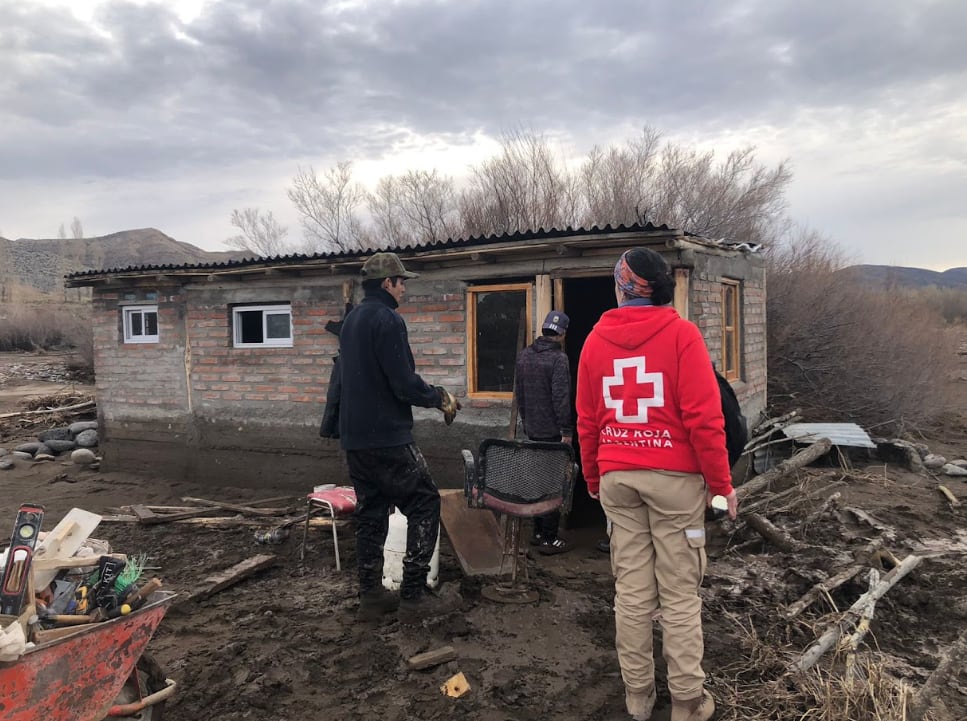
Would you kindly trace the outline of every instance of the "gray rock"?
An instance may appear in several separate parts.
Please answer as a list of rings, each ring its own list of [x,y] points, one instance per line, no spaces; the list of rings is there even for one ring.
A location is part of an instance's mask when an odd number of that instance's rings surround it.
[[[953,465],[964,468],[967,468],[967,460],[963,459],[957,459],[949,462]],[[4,455],[1,448],[0,450],[0,456]]]
[[[96,459],[95,453],[87,448],[80,448],[72,451],[70,458],[73,463],[80,465],[89,465],[94,463]]]
[[[931,453],[923,458],[923,463],[924,467],[934,470],[942,468],[947,463],[946,458],[938,454]]]
[[[967,477],[967,469],[953,464],[948,463],[943,466],[941,470],[945,475],[956,477]]]
[[[4,448],[0,448],[0,458],[4,457],[4,456],[8,455],[9,452],[5,449]]]
[[[32,456],[36,454],[43,447],[44,449],[48,448],[41,442],[35,441],[21,444],[15,447],[15,452],[21,452],[28,453]]]
[[[98,442],[98,432],[94,429],[88,429],[82,431],[76,436],[75,441],[79,447],[89,448],[97,446]]]
[[[37,453],[33,458],[34,461],[52,461],[56,460],[54,455],[47,453]]]
[[[7,470],[14,469],[15,465],[14,461],[10,458],[0,458],[0,470]]]
[[[50,439],[44,442],[52,452],[56,455],[76,448],[76,442],[72,440],[62,440]]]
[[[76,436],[86,430],[96,430],[98,425],[96,421],[81,421],[70,424],[69,429],[72,436]]]
[[[33,460],[33,454],[28,452],[20,451],[15,450],[12,455],[14,458],[18,458],[24,460]]]
[[[70,429],[67,427],[60,427],[47,430],[39,434],[38,439],[43,442],[46,442],[50,440],[70,440],[72,436]]]

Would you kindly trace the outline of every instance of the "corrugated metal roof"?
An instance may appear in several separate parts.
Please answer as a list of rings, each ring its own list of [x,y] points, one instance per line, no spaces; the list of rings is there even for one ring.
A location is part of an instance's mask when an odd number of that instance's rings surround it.
[[[539,229],[535,231],[521,231],[499,235],[481,236],[383,248],[379,249],[408,253],[455,248],[479,247],[509,242],[528,243],[582,236],[603,236],[616,233],[663,232],[688,238],[693,241],[732,250],[757,252],[761,246],[752,246],[746,243],[734,243],[723,240],[711,240],[673,229],[665,224],[658,226],[650,223],[643,224],[593,226],[589,228]],[[267,266],[315,261],[349,261],[367,256],[376,251],[369,249],[347,252],[283,255],[268,257],[255,257],[218,262],[176,265],[172,264],[131,266],[79,272],[64,276],[70,280],[134,272],[172,272],[194,270],[214,270],[235,269],[254,265]]]
[[[795,423],[782,428],[783,433],[788,437],[798,441],[811,443],[823,438],[828,438],[834,446],[848,446],[870,448],[877,448],[869,436],[861,427],[854,423]]]

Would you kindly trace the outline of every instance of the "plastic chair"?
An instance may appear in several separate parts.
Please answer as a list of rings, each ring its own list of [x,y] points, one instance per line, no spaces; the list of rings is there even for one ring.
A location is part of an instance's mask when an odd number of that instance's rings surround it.
[[[315,515],[320,515],[331,519],[336,567],[336,571],[341,571],[341,563],[338,543],[337,522],[339,518],[351,515],[356,510],[356,497],[355,490],[351,487],[335,487],[324,490],[311,492],[307,496],[307,503],[306,518],[300,554],[300,561],[305,559],[306,543],[311,517]]]
[[[506,563],[510,563],[510,578],[481,589],[482,596],[498,602],[523,603],[538,601],[539,593],[529,587],[526,549],[521,542],[521,519],[544,515],[558,509],[569,510],[576,469],[573,450],[570,445],[562,443],[487,439],[480,444],[477,461],[469,450],[462,450],[465,466],[465,493],[470,507],[489,509],[505,516],[500,574],[504,576]]]

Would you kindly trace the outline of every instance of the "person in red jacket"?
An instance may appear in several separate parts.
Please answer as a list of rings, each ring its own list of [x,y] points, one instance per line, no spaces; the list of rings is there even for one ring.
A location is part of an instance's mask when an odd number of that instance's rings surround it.
[[[729,517],[736,518],[737,502],[731,479],[718,386],[710,358],[699,329],[671,308],[675,283],[666,262],[656,251],[636,247],[622,255],[614,269],[617,308],[604,312],[585,342],[580,356],[577,385],[577,425],[583,473],[590,496],[599,498],[611,524],[611,554],[615,582],[616,646],[626,693],[626,708],[635,721],[649,720],[656,698],[652,637],[653,616],[660,611],[673,721],[705,721],[714,713],[714,701],[704,687],[700,586],[706,565],[704,510],[715,494],[726,497]]]

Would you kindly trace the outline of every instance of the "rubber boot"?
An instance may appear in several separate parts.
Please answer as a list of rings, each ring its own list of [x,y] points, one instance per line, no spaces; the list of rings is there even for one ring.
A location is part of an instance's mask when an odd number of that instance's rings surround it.
[[[638,692],[626,690],[626,709],[633,721],[650,721],[656,700],[656,692],[653,686],[651,689]]]
[[[382,616],[396,611],[399,605],[399,599],[397,595],[390,592],[380,585],[375,589],[361,594],[359,608],[357,612],[357,620],[367,622],[379,620]]]
[[[703,690],[702,695],[693,699],[685,700],[680,700],[672,699],[671,714],[671,721],[708,721],[714,715],[715,709],[715,704],[711,695],[707,690]]]
[[[446,590],[437,595],[426,589],[420,594],[410,597],[401,597],[397,614],[400,622],[405,625],[420,625],[424,620],[439,617],[462,610],[463,600],[459,592]]]

